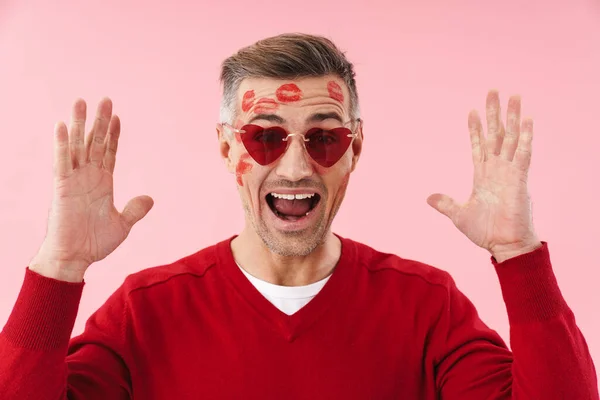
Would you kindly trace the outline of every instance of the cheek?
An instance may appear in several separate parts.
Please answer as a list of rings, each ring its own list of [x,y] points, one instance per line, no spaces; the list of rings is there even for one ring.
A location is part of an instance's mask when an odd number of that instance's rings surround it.
[[[240,157],[236,166],[236,170],[235,174],[236,176],[236,180],[239,186],[243,186],[243,182],[242,177],[251,171],[253,167],[250,156],[246,153]]]
[[[341,178],[341,181],[338,181],[337,189],[332,197],[330,205],[331,210],[337,209],[343,200],[349,183],[350,177],[350,172],[346,172]]]
[[[344,167],[336,168],[337,165],[331,168],[327,169],[321,167],[315,168],[323,180],[325,185],[328,189],[330,195],[328,201],[328,205],[333,208],[341,201],[347,189],[349,183],[351,172],[348,168]]]
[[[334,193],[335,193],[332,199],[332,207],[336,207],[342,200],[344,196],[348,186],[350,178],[350,171],[343,173],[340,179],[339,175],[338,175],[337,179],[339,179],[336,183],[337,187]]]
[[[343,194],[346,190],[348,186],[350,177],[350,172],[347,172],[343,179],[342,180],[339,190],[340,194]]]
[[[342,157],[336,164],[329,168],[324,167],[312,160],[314,169],[318,174],[322,176],[330,175],[338,175],[339,177],[340,171],[346,171],[350,172],[352,165],[352,159],[353,153],[347,151]]]
[[[317,163],[314,163],[314,168],[317,173],[321,176],[325,176],[326,175],[330,172],[330,168],[327,168],[323,167]]]

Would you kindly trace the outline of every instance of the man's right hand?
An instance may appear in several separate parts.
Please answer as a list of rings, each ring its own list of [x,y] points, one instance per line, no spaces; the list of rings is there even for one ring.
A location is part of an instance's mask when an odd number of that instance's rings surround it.
[[[113,191],[113,174],[120,131],[120,120],[116,115],[112,117],[112,103],[110,99],[104,99],[100,102],[94,124],[84,143],[86,112],[86,103],[80,99],[73,106],[72,119],[69,131],[64,123],[58,123],[55,128],[54,155],[54,195],[48,221],[47,234],[39,251],[29,265],[31,270],[44,276],[65,281],[81,282],[86,270],[92,263],[103,259],[115,250],[127,237],[133,225],[145,216],[153,206],[153,200],[148,196],[139,196],[129,201],[121,214],[114,206]]]

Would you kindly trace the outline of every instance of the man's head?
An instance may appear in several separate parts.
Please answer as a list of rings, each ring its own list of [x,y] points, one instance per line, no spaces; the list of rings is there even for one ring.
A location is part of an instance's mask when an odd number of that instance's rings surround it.
[[[221,122],[218,126],[222,154],[230,171],[235,174],[247,221],[271,251],[282,256],[305,256],[312,252],[324,239],[344,197],[350,174],[356,166],[362,147],[362,124],[359,118],[359,107],[353,66],[330,40],[321,37],[299,34],[286,34],[262,40],[241,50],[224,61],[221,74],[224,91],[221,107]]]

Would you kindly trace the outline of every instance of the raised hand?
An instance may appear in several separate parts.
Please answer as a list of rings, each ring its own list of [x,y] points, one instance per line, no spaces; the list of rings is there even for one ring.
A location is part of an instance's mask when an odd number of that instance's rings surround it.
[[[521,124],[521,100],[517,95],[509,98],[506,127],[502,122],[499,98],[497,91],[489,91],[486,102],[487,138],[484,134],[480,117],[476,111],[471,111],[468,120],[474,166],[473,190],[467,202],[460,204],[445,194],[433,194],[427,198],[428,204],[451,219],[455,226],[475,244],[489,251],[499,262],[531,251],[542,245],[533,228],[530,196],[528,192],[527,181],[532,151],[533,123],[532,119],[524,119]]]
[[[120,120],[116,115],[112,117],[112,103],[110,99],[103,99],[98,106],[97,114],[93,126],[84,143],[84,136],[86,116],[86,103],[82,100],[77,100],[73,107],[71,126],[68,132],[65,123],[58,123],[55,128],[54,161],[54,195],[49,215],[47,233],[40,250],[30,264],[30,269],[43,275],[67,281],[81,281],[85,271],[92,263],[103,259],[112,252],[125,240],[134,224],[144,217],[153,206],[153,200],[148,196],[139,196],[129,201],[121,214],[115,207],[113,197],[113,174],[120,131]]]

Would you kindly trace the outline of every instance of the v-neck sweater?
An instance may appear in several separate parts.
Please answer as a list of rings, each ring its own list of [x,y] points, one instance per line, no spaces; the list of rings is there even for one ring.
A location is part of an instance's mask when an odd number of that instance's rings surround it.
[[[310,284],[301,286],[286,286],[278,285],[265,281],[254,276],[246,271],[240,265],[240,269],[253,286],[258,290],[260,294],[268,300],[281,311],[288,315],[293,314],[303,307],[314,298],[327,282],[330,276]]]
[[[426,264],[382,252],[342,237],[342,254],[329,280],[311,302],[292,315],[284,314],[259,293],[237,266],[230,249],[231,238],[175,262],[134,273],[88,320],[83,334],[70,339],[84,283],[69,283],[43,277],[26,268],[24,283],[10,318],[0,335],[0,399],[104,399],[447,399],[598,399],[597,378],[587,346],[572,313],[561,294],[551,267],[547,243],[530,253],[498,263],[493,259],[509,318],[512,353],[497,333],[482,322],[474,306],[459,289],[448,273]]]

